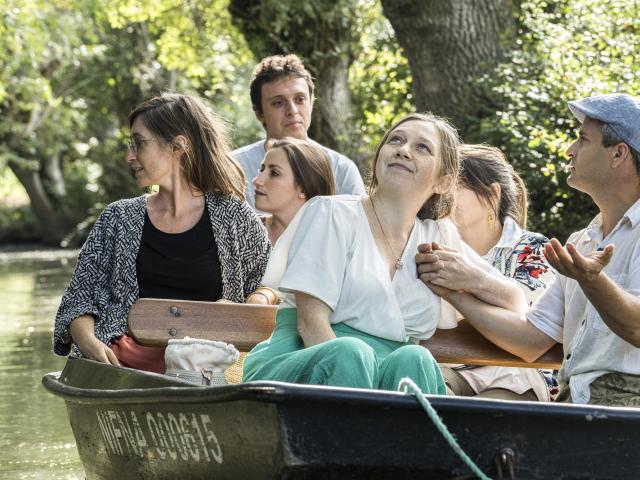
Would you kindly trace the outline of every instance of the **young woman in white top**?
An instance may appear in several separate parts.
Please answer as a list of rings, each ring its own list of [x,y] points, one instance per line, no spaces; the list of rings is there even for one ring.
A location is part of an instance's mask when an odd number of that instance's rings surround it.
[[[307,141],[290,138],[267,141],[267,150],[258,175],[253,179],[256,209],[269,214],[261,218],[267,229],[269,239],[273,246],[265,274],[262,281],[263,303],[268,304],[287,303],[288,296],[277,291],[278,285],[286,267],[287,254],[290,244],[308,200],[319,195],[334,195],[336,187],[331,160],[324,150]]]
[[[461,169],[456,197],[455,222],[462,237],[468,245],[504,275],[517,281],[530,304],[542,294],[555,274],[544,257],[543,247],[550,240],[542,234],[525,230],[527,221],[527,192],[523,181],[507,161],[502,151],[497,148],[486,145],[462,145],[461,150]],[[477,367],[463,365],[442,367],[447,386],[458,395],[517,400],[548,401],[558,392],[553,372],[531,369],[487,366]]]
[[[277,290],[278,286],[286,267],[288,249],[308,200],[319,195],[334,195],[336,189],[331,159],[324,150],[310,142],[286,137],[288,138],[267,141],[266,153],[257,176],[253,180],[255,191],[255,207],[268,215],[261,217],[267,231],[272,248],[260,288],[252,294],[253,303],[272,305],[279,304],[285,306],[291,303],[292,295]],[[242,376],[242,367],[246,354],[241,352],[239,361],[225,372],[229,383],[240,383]]]
[[[295,308],[280,307],[275,330],[270,339],[260,344],[246,357],[243,380],[274,380],[301,383],[396,390],[401,377],[411,377],[425,392],[445,394],[445,386],[439,368],[428,351],[414,343],[432,335],[442,316],[442,302],[418,277],[414,258],[419,245],[435,241],[457,248],[481,274],[471,293],[484,300],[511,309],[524,309],[525,301],[520,289],[493,269],[460,240],[454,225],[443,218],[451,213],[453,203],[452,192],[458,172],[458,135],[448,123],[432,115],[412,114],[399,121],[385,135],[376,153],[369,197],[346,196],[318,197],[308,203],[288,252],[287,268],[279,284],[280,290],[294,294]]]

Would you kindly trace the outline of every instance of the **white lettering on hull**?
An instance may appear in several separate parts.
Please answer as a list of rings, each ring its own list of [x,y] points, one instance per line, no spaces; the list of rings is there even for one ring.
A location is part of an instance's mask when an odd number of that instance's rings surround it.
[[[223,463],[223,453],[221,445],[213,429],[213,422],[210,416],[206,414],[162,412],[144,412],[140,421],[135,411],[113,410],[95,410],[99,429],[107,454],[111,456],[146,457],[157,457],[161,460],[192,462],[210,462]]]

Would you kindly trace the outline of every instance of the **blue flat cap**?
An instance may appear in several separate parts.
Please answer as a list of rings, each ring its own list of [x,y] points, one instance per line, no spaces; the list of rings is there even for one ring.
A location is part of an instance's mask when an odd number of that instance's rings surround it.
[[[619,94],[610,94],[598,95],[568,102],[569,107],[577,119],[582,123],[586,117],[592,118],[608,124],[619,137],[623,141],[636,151],[640,151],[640,99],[627,94]]]

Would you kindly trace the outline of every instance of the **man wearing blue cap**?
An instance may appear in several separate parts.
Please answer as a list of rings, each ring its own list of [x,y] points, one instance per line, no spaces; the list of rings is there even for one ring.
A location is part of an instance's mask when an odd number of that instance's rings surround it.
[[[640,99],[624,94],[608,94],[569,102],[569,108],[581,123],[578,138],[566,151],[570,159],[568,185],[588,194],[601,211],[586,228],[571,235],[564,248],[555,238],[544,249],[550,264],[557,269],[558,274],[547,290],[526,313],[509,311],[485,304],[467,293],[449,290],[438,272],[448,267],[434,258],[438,255],[418,254],[416,258],[423,281],[453,304],[472,325],[497,345],[529,361],[535,360],[557,342],[563,343],[565,359],[559,374],[559,381],[562,387],[558,400],[593,404],[640,406]]]

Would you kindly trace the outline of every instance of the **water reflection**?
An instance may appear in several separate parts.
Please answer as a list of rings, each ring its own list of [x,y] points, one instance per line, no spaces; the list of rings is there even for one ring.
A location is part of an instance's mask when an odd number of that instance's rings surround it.
[[[15,479],[83,479],[84,475],[67,417],[66,409],[62,400],[47,393],[41,385],[42,376],[47,372],[63,369],[64,359],[51,354],[51,340],[54,316],[62,293],[70,278],[75,260],[76,252],[23,252],[16,254],[0,254],[0,447],[4,457],[0,463],[0,477]]]

